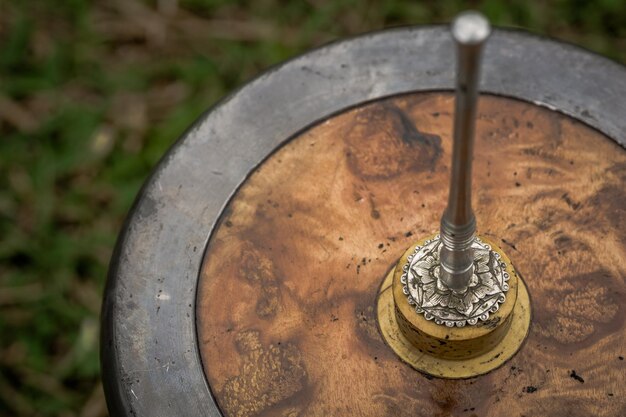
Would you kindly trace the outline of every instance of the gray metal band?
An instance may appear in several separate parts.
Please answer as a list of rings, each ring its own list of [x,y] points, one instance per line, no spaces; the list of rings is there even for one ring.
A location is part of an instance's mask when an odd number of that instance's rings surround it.
[[[304,128],[335,113],[369,100],[415,91],[450,90],[454,87],[454,49],[447,27],[402,28],[366,35],[326,46],[296,58],[260,76],[204,114],[171,149],[158,165],[140,193],[126,223],[112,260],[103,308],[102,365],[105,391],[111,414],[115,416],[221,416],[203,373],[199,355],[194,313],[197,283],[205,246],[225,204],[252,170],[285,141]],[[482,91],[517,98],[558,110],[586,122],[626,147],[626,70],[623,66],[575,47],[517,32],[496,31],[485,49]]]

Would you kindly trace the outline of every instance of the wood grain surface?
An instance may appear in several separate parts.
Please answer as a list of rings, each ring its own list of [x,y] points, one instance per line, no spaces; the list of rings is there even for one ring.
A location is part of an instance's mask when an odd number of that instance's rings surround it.
[[[225,416],[425,416],[626,416],[626,296],[626,151],[604,136],[574,120],[544,108],[504,98],[485,96],[480,98],[474,170],[474,203],[479,233],[500,244],[528,285],[534,314],[529,335],[521,350],[504,366],[484,376],[466,380],[446,380],[423,376],[399,360],[383,341],[376,323],[376,296],[384,276],[413,241],[436,231],[446,201],[450,160],[453,95],[445,93],[421,93],[380,101],[355,108],[310,128],[278,150],[252,174],[230,202],[208,246],[197,298],[197,324],[201,355],[210,386]]]

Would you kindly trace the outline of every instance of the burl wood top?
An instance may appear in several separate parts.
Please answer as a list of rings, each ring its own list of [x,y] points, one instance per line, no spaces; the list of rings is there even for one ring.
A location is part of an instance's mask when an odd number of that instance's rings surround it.
[[[429,416],[626,416],[626,283],[626,151],[596,131],[553,111],[505,98],[483,97],[480,101],[474,169],[474,203],[479,232],[501,245],[525,280],[531,296],[533,319],[526,343],[512,360],[490,374],[465,381],[427,378],[399,360],[383,341],[375,321],[376,296],[385,274],[414,240],[436,231],[446,201],[450,159],[453,98],[451,94],[429,93],[394,98],[356,108],[309,129],[280,149],[256,170],[233,198],[209,244],[198,293],[197,322],[201,354],[211,388],[225,416]]]

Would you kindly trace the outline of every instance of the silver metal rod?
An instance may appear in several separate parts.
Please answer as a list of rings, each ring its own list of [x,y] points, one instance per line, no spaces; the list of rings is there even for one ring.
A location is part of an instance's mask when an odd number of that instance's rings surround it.
[[[484,16],[476,12],[465,12],[458,16],[452,24],[451,31],[457,47],[457,81],[455,105],[451,175],[448,203],[441,220],[441,231],[442,248],[440,253],[441,267],[441,281],[455,292],[466,292],[473,272],[473,252],[471,248],[474,239],[476,224],[471,204],[472,161],[481,56],[483,47],[491,32],[490,24]]]

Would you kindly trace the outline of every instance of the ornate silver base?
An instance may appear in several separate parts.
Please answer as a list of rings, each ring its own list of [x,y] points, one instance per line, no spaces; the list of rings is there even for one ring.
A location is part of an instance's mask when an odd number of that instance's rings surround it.
[[[426,240],[422,246],[416,246],[414,253],[407,258],[408,262],[404,265],[401,280],[403,291],[407,298],[410,305],[415,306],[415,311],[419,314],[423,314],[427,320],[433,320],[437,323],[451,327],[455,326],[460,327],[477,324],[479,320],[486,321],[491,313],[497,312],[499,305],[505,302],[509,286],[507,282],[510,277],[506,270],[506,263],[500,259],[500,254],[492,250],[491,246],[483,242],[476,236],[472,245],[474,253],[473,273],[468,288],[461,293],[447,287],[440,278],[440,251],[442,246],[439,234],[431,240]]]

